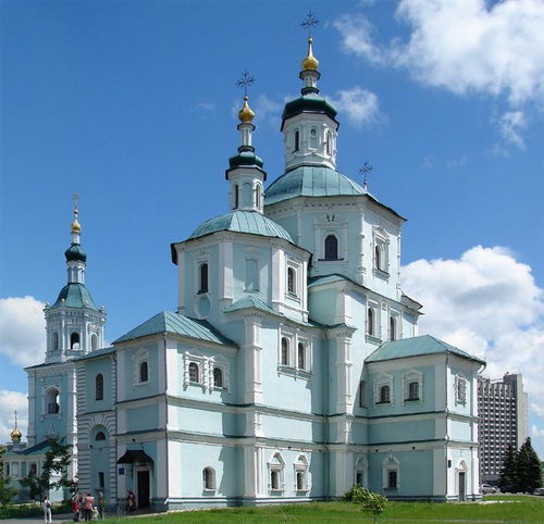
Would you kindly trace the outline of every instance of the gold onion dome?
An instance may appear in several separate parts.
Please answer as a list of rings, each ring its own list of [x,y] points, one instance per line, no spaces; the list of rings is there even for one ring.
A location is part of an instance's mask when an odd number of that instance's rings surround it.
[[[302,71],[317,71],[319,66],[319,62],[313,54],[312,45],[312,37],[308,37],[308,53],[306,57],[302,61]]]
[[[22,433],[17,426],[11,431],[10,435],[13,442],[14,441],[20,441],[22,437]]]
[[[238,115],[239,120],[243,123],[251,123],[255,115],[255,112],[249,107],[248,100],[248,95],[244,96],[244,103],[243,107],[239,110]]]

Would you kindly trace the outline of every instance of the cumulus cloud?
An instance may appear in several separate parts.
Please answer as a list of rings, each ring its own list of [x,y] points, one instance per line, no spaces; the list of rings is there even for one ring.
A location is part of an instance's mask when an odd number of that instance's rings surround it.
[[[405,292],[423,304],[425,313],[420,322],[420,334],[430,333],[487,361],[487,368],[484,374],[493,378],[500,378],[507,372],[522,373],[525,389],[529,393],[530,409],[535,416],[542,417],[540,424],[544,428],[544,411],[535,400],[544,398],[544,359],[544,305],[543,292],[536,284],[529,266],[518,261],[509,250],[501,247],[489,248],[478,246],[465,252],[457,260],[417,260],[404,267],[402,273],[403,288]]]
[[[512,102],[516,103],[528,99],[542,96],[544,91],[544,3],[540,0],[501,1],[492,3],[481,0],[400,0],[397,11],[397,18],[410,26],[411,32],[407,41],[394,40],[386,44],[378,45],[373,42],[373,27],[364,15],[340,17],[334,25],[341,32],[344,47],[374,63],[387,63],[406,68],[421,81],[459,93],[474,91],[493,94],[506,93]]]
[[[376,94],[357,86],[351,89],[338,91],[336,97],[331,99],[332,104],[354,125],[370,125],[378,122],[384,118],[380,114],[378,98]]]
[[[23,439],[26,440],[27,416],[28,411],[26,394],[19,392],[0,390],[0,443],[4,443],[10,441],[10,433],[14,427],[14,411],[17,410],[18,427],[23,433]]]
[[[45,321],[43,311],[44,303],[30,296],[0,299],[0,353],[9,358],[13,364],[23,366],[33,365],[42,361],[45,351]]]

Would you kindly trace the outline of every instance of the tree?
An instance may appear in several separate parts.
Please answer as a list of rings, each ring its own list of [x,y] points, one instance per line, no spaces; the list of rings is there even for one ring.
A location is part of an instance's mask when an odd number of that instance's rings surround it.
[[[365,488],[357,485],[355,485],[343,496],[343,500],[346,501],[361,504],[361,510],[371,514],[373,522],[376,523],[379,515],[384,511],[388,502],[386,498],[379,494],[372,492]]]
[[[517,469],[516,465],[517,453],[512,446],[509,446],[504,460],[502,466],[497,484],[501,491],[517,491]]]
[[[536,489],[542,485],[542,473],[539,458],[532,446],[530,437],[529,436],[519,450],[515,452],[510,446],[505,457],[498,481],[498,485],[502,491],[526,492],[533,493]]]
[[[9,504],[12,500],[16,492],[15,488],[11,484],[11,479],[4,476],[4,464],[3,455],[7,450],[6,446],[0,445],[0,507]]]
[[[542,476],[540,466],[540,461],[537,454],[532,446],[530,437],[528,437],[517,454],[516,467],[518,491],[532,493],[542,484]]]
[[[51,488],[71,488],[73,483],[72,479],[68,479],[68,467],[72,460],[71,446],[64,444],[64,439],[51,438],[48,442],[49,449],[45,454],[45,460],[42,467],[42,471],[40,476],[35,475],[31,470],[28,476],[21,480],[22,485],[29,488],[31,499],[41,499]],[[56,479],[53,478],[60,475],[60,478]]]

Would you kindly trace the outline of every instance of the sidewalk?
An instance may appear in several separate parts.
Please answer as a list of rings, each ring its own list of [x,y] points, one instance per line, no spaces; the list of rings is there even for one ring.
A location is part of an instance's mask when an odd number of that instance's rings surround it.
[[[29,524],[44,523],[44,519],[43,515],[40,516],[24,518],[0,519],[0,524]],[[72,513],[65,513],[63,514],[52,514],[53,522],[72,522]]]

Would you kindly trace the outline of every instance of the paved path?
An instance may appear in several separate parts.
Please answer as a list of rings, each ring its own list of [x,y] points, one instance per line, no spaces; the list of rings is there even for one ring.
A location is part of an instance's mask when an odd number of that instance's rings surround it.
[[[4,519],[0,519],[0,524],[31,524],[44,523],[44,516],[37,516],[35,517],[20,518]],[[72,521],[72,514],[65,513],[67,514],[53,514],[53,522],[67,522]]]

